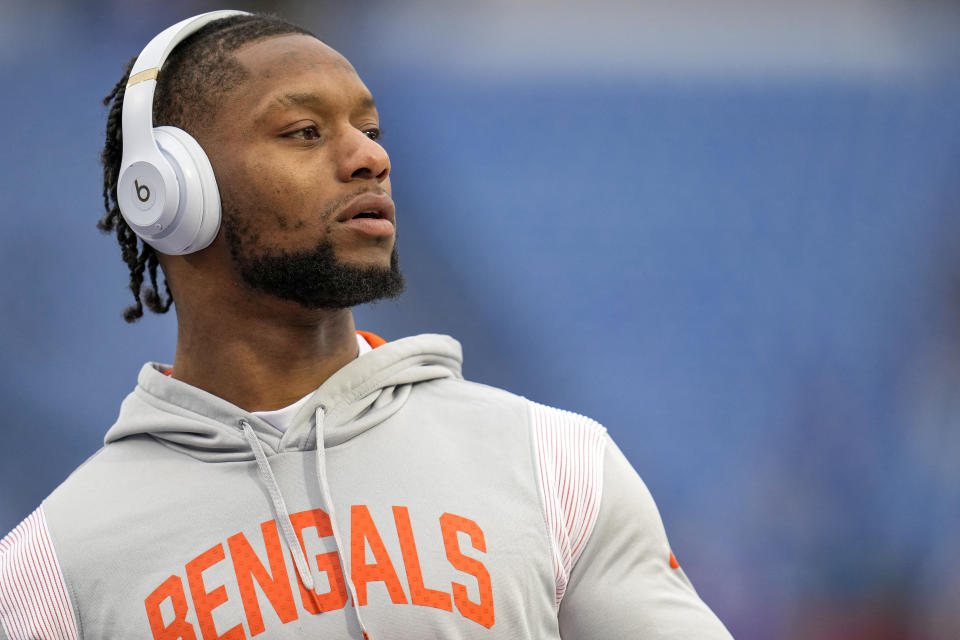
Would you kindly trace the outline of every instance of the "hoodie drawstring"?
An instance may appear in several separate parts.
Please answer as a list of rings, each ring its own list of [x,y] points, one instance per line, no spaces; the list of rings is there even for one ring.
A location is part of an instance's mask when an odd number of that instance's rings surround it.
[[[321,493],[330,521],[339,559],[345,573],[347,567],[343,551],[344,547],[341,541],[335,511],[335,507],[331,496],[327,479],[325,460],[324,428],[325,424],[325,407],[321,404],[315,411],[316,459],[317,472],[320,483]],[[346,583],[352,598],[355,617],[365,639],[370,639],[360,614],[356,589],[351,575],[347,574]]]
[[[289,513],[277,482],[262,446],[251,425],[246,419],[241,419],[239,423],[257,462],[260,474],[273,503],[277,521],[286,541],[299,576],[305,587],[311,591],[315,591],[315,583],[304,553],[295,534]],[[334,506],[327,479],[325,460],[324,431],[325,408],[321,404],[316,411],[316,467],[324,506],[328,514],[340,563],[346,573],[346,563]],[[347,574],[346,582],[352,598],[354,615],[365,640],[370,638],[360,614],[356,590],[351,577]]]
[[[261,477],[267,489],[273,503],[277,521],[286,541],[295,565],[298,574],[305,587],[312,592],[315,588],[315,583],[304,553],[295,534],[288,510],[286,506],[275,477],[269,464],[261,444],[247,419],[241,419],[239,423],[256,459]]]

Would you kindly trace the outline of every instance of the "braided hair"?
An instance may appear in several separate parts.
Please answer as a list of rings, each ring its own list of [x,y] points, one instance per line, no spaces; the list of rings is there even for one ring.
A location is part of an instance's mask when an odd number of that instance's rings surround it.
[[[211,22],[181,42],[168,57],[158,77],[153,104],[154,126],[169,125],[193,133],[206,124],[228,90],[245,76],[245,71],[231,54],[240,47],[255,40],[281,35],[302,34],[316,37],[313,33],[274,16],[258,14],[232,16]],[[101,157],[103,168],[103,195],[105,214],[96,224],[102,232],[114,232],[130,274],[129,288],[136,302],[124,310],[123,317],[128,322],[134,322],[143,316],[143,305],[155,313],[166,313],[173,303],[173,296],[166,278],[162,295],[158,282],[159,257],[156,251],[137,236],[122,217],[117,200],[117,187],[123,150],[122,113],[126,85],[136,57],[125,65],[123,76],[102,102],[109,108],[106,124],[106,135]]]

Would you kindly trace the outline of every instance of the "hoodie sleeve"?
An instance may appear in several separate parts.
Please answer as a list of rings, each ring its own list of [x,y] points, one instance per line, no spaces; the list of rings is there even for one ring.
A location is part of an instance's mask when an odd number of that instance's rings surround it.
[[[642,640],[733,640],[722,623],[699,597],[672,554],[658,510],[648,489],[619,449],[607,437],[603,466],[602,496],[596,521],[577,563],[573,568],[559,610],[560,636],[565,640],[575,640],[604,637],[635,638]]]
[[[0,542],[0,640],[77,640],[78,635],[63,575],[50,537],[42,507],[39,507]]]
[[[594,638],[634,638],[638,640],[731,640],[730,634],[697,594],[672,555],[656,505],[641,479],[599,423],[577,414],[531,403],[534,454],[547,528],[551,542],[560,632],[563,640],[588,640]]]

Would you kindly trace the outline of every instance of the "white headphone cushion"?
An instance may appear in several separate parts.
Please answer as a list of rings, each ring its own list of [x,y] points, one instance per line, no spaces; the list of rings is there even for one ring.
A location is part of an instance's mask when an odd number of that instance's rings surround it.
[[[170,126],[161,126],[153,129],[157,145],[173,166],[180,184],[180,201],[175,222],[164,237],[151,239],[150,244],[162,253],[180,255],[195,252],[207,247],[215,238],[219,229],[221,213],[219,192],[212,167],[205,153],[197,141],[184,130]]]

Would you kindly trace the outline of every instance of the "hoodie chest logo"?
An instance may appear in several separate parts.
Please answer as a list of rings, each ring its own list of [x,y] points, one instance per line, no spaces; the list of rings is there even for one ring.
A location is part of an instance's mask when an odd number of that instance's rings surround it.
[[[350,606],[367,606],[369,586],[381,582],[392,604],[424,606],[456,614],[490,629],[495,620],[492,580],[483,560],[487,551],[484,533],[476,521],[446,512],[437,519],[436,529],[425,536],[441,542],[442,548],[418,547],[407,506],[393,506],[390,546],[400,551],[392,557],[367,505],[352,505],[350,512],[350,574],[357,599],[353,604],[337,549],[316,554],[317,548],[332,541],[333,531],[328,513],[319,508],[291,514],[290,520],[298,541],[307,557],[311,572],[324,577],[313,592],[304,586],[284,549],[275,520],[261,522],[257,547],[265,551],[259,554],[243,532],[236,533],[185,563],[183,573],[172,574],[144,599],[147,620],[154,640],[247,639],[242,619],[227,622],[217,608],[238,599],[251,637],[266,630],[262,608],[269,605],[281,623]],[[422,557],[426,563],[443,563],[443,569],[430,574],[447,573],[452,577],[448,583],[425,584]],[[397,567],[403,566],[403,582]]]

